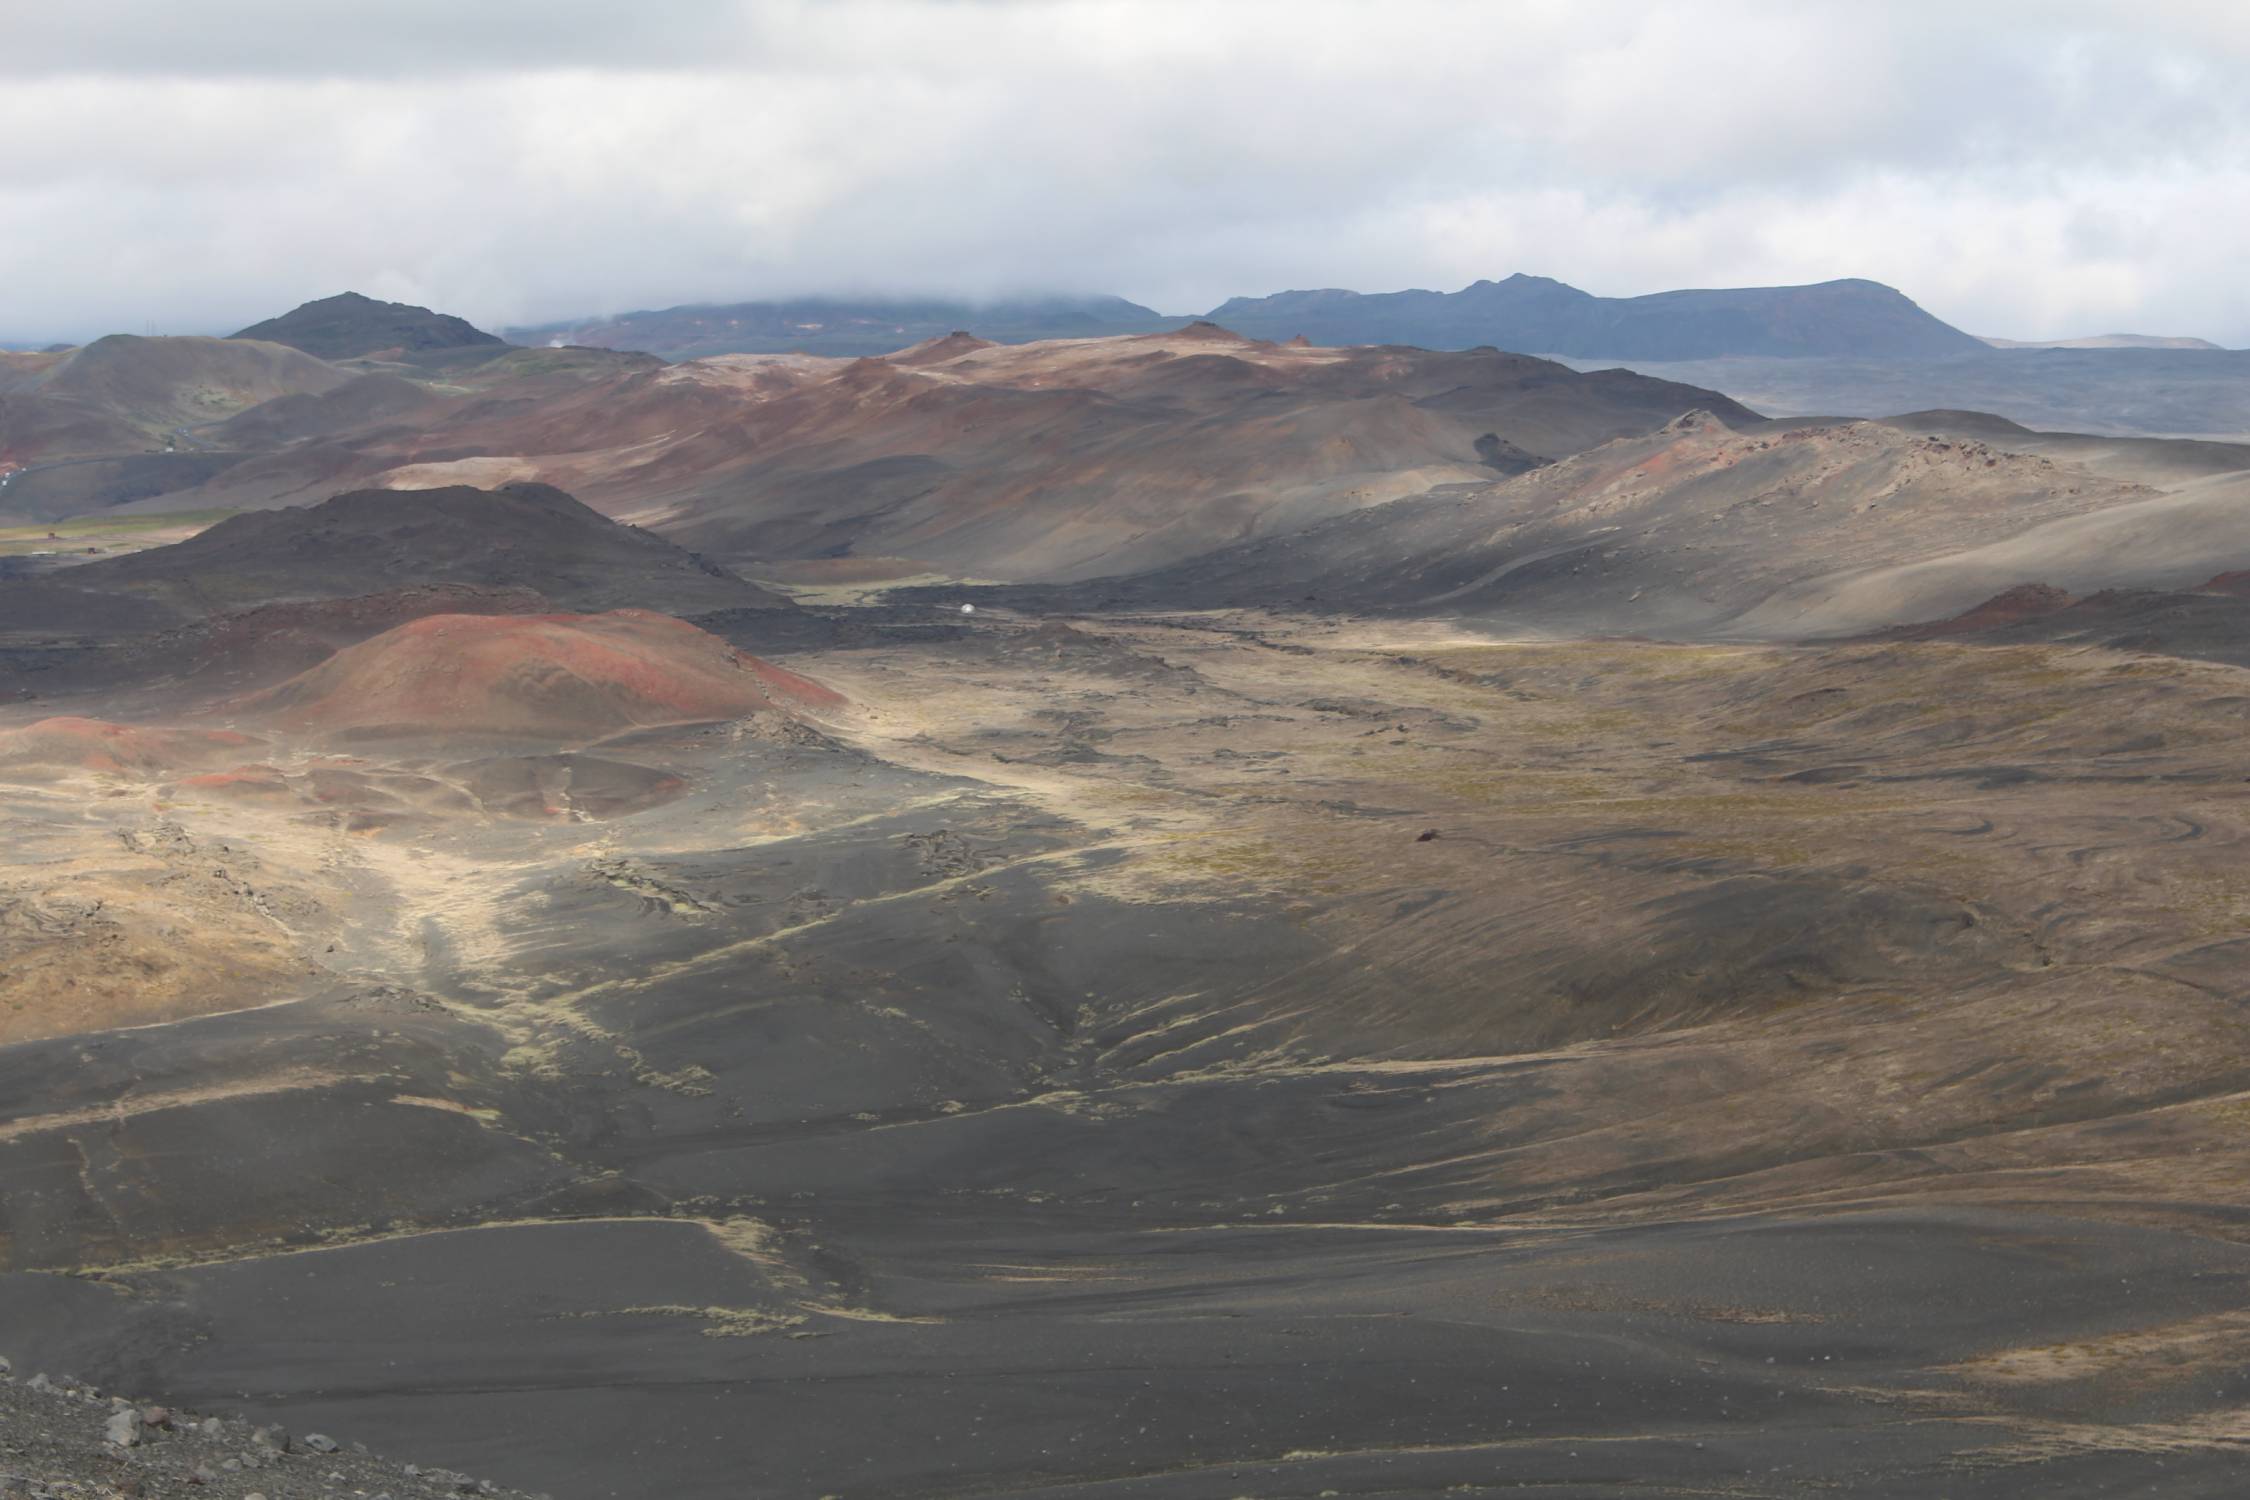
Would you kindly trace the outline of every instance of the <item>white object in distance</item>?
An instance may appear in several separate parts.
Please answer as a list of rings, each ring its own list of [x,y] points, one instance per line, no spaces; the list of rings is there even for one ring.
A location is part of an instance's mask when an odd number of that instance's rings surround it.
[[[974,615],[976,608],[973,604],[965,603],[960,606],[960,613],[965,616]]]

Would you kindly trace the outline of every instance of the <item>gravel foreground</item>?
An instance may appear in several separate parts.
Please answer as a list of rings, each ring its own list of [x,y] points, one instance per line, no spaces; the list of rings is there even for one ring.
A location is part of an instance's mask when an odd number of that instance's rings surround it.
[[[8,1500],[111,1500],[115,1497],[206,1497],[210,1500],[425,1500],[431,1497],[501,1497],[505,1500],[547,1500],[452,1471],[393,1461],[323,1433],[302,1433],[129,1401],[65,1377],[16,1377],[8,1361],[0,1358],[0,1496]]]

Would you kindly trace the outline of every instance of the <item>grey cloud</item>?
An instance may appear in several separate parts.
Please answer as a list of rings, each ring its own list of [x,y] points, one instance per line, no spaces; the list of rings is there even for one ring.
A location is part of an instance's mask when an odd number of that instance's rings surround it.
[[[674,302],[837,290],[1111,290],[1178,312],[1291,285],[1443,286],[1530,269],[1609,293],[1869,274],[1972,330],[2035,337],[2129,327],[2250,343],[2250,300],[2235,269],[2250,233],[2250,107],[2229,81],[2250,58],[2250,23],[2226,6],[2058,3],[1856,7],[1714,0],[1699,4],[1183,3],[618,3],[144,4],[97,0],[10,21],[10,86],[0,93],[0,337],[73,337],[106,328],[225,329],[343,286],[430,303],[494,324]]]
[[[72,0],[66,5],[8,0],[7,67],[11,78],[90,74],[192,77],[415,77],[570,66],[694,66],[746,38],[749,6],[724,0],[384,0]]]

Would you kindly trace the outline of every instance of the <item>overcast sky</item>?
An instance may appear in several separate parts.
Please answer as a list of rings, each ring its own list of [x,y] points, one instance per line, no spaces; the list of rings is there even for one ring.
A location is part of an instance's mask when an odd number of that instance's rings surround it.
[[[1443,288],[1529,270],[1606,294],[1872,276],[1969,331],[2030,339],[2115,331],[2191,334],[2250,346],[2250,7],[2239,0],[1917,0],[1438,3],[1434,0],[1063,0],[1042,4],[733,0],[0,0],[0,339],[77,338],[103,331],[220,332],[345,287],[456,312],[489,326],[684,302],[836,291],[1111,291],[1174,313],[1289,287]]]

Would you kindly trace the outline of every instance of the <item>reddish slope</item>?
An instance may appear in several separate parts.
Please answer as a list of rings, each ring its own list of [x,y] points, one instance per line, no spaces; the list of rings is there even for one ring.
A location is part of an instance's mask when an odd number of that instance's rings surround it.
[[[2029,583],[2010,588],[1957,615],[1941,620],[1898,626],[1879,635],[1909,639],[1936,639],[1973,636],[2043,618],[2080,603],[2067,591],[2044,583]]]
[[[146,434],[127,420],[109,413],[30,393],[0,393],[0,465],[25,467],[93,455],[135,453],[153,446]]]
[[[75,772],[150,777],[239,760],[257,741],[246,735],[228,731],[137,727],[92,718],[66,717],[47,718],[19,729],[0,731],[0,770],[43,775]]]
[[[2081,598],[2045,583],[2019,585],[1951,618],[1905,625],[1872,634],[1868,639],[1950,639],[1982,644],[2054,643],[2187,657],[2250,666],[2250,574],[2230,570],[2187,589],[2105,588]]]
[[[585,742],[634,728],[734,718],[767,709],[830,706],[845,700],[819,684],[736,651],[723,641],[682,621],[648,611],[624,610],[598,615],[489,616],[435,615],[413,621],[341,651],[318,667],[243,701],[240,706],[283,727],[326,735],[496,735],[559,742]]]

